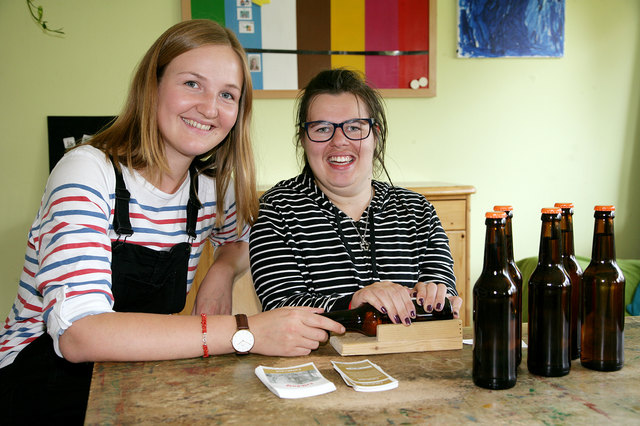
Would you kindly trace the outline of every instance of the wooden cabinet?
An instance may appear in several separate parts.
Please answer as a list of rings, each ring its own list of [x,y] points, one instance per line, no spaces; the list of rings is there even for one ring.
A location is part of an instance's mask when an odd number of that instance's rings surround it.
[[[470,283],[469,243],[470,197],[475,191],[474,186],[439,184],[426,184],[422,185],[402,185],[425,196],[434,206],[449,239],[451,251],[454,261],[454,271],[458,293],[463,300],[463,307],[460,313],[464,326],[470,325],[471,321],[472,307],[470,303],[471,290]]]
[[[423,195],[433,204],[449,238],[454,264],[454,272],[457,282],[457,290],[464,301],[461,316],[464,325],[469,325],[471,321],[471,304],[469,303],[470,289],[469,262],[469,223],[470,197],[475,191],[474,186],[467,186],[440,184],[425,184],[423,185],[400,185],[408,188]],[[233,294],[233,313],[243,312],[249,314],[257,313],[261,310],[261,306],[253,288],[250,272],[247,272],[234,283]],[[187,298],[186,306],[182,313],[190,315],[198,287],[213,261],[213,255],[211,247],[207,241],[201,257],[192,288]]]

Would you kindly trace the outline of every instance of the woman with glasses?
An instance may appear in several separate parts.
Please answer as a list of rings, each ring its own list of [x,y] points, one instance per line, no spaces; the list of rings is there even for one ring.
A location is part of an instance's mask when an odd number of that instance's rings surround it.
[[[459,316],[462,300],[457,294],[448,239],[432,205],[421,195],[374,179],[381,171],[389,178],[384,163],[387,132],[387,124],[382,97],[355,73],[344,69],[322,71],[302,90],[297,100],[297,120],[296,145],[303,155],[303,171],[299,176],[279,183],[262,196],[258,219],[251,231],[250,249],[251,269],[256,291],[265,311],[284,306],[315,306],[330,311],[354,308],[368,302],[397,323],[410,324],[415,315],[412,296],[429,311],[442,309],[446,297],[450,299],[455,318]]]

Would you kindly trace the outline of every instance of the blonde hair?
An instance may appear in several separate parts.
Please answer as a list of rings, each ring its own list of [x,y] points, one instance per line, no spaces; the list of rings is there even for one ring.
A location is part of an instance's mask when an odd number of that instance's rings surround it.
[[[241,232],[245,225],[252,225],[257,218],[258,206],[255,178],[255,168],[250,133],[250,123],[252,107],[252,85],[245,51],[232,31],[211,20],[191,20],[178,23],[163,33],[149,49],[138,66],[131,84],[127,100],[122,112],[111,125],[93,137],[89,143],[101,150],[129,168],[138,170],[144,169],[148,176],[155,178],[162,172],[169,171],[157,122],[158,96],[158,84],[166,68],[173,59],[186,52],[207,45],[222,45],[231,47],[239,58],[243,71],[243,84],[236,122],[226,138],[210,151],[196,157],[193,162],[198,172],[216,179],[216,193],[217,207],[216,226],[222,226],[224,219],[224,196],[233,177],[237,209],[237,231]]]

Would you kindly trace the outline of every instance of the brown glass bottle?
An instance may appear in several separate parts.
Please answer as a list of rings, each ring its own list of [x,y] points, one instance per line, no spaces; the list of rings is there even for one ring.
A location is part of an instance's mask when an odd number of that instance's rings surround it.
[[[517,373],[517,289],[508,269],[505,235],[506,212],[489,212],[485,214],[486,233],[483,269],[473,288],[473,323],[474,330],[472,375],[474,384],[480,387],[492,389],[507,389],[516,385]]]
[[[377,326],[380,324],[391,324],[392,322],[386,314],[382,314],[371,305],[366,303],[354,309],[327,312],[320,314],[343,325],[347,331],[353,331],[361,333],[367,336],[376,336],[377,332]],[[451,305],[449,299],[445,297],[445,302],[441,311],[426,312],[423,306],[419,305],[413,297],[412,299],[416,315],[412,322],[453,319],[453,314]]]
[[[613,219],[615,210],[614,206],[596,206],[594,215],[595,219],[591,262],[583,273],[582,318],[582,332],[581,363],[584,367],[601,371],[613,371],[620,370],[624,363],[624,309],[625,279],[616,262]]]
[[[513,207],[509,205],[498,205],[494,206],[494,211],[502,211],[506,213],[505,237],[508,268],[511,277],[517,289],[517,313],[518,317],[517,332],[517,342],[519,342],[516,348],[517,354],[517,366],[521,365],[522,353],[522,307],[523,279],[522,274],[517,266],[514,258],[513,241],[512,221],[513,217]]]
[[[562,376],[569,373],[571,364],[569,343],[570,339],[570,317],[571,289],[569,277],[563,267],[561,254],[562,244],[560,230],[561,208],[543,208],[541,217],[542,223],[538,263],[529,280],[528,287],[529,291],[528,298],[529,317],[528,322],[528,349],[527,366],[530,373],[545,376]]]
[[[574,360],[580,358],[581,338],[581,298],[582,276],[583,272],[575,257],[574,244],[573,221],[573,203],[555,203],[555,207],[561,208],[562,212],[562,216],[560,224],[562,239],[562,262],[571,284],[571,338],[570,345],[571,359]]]

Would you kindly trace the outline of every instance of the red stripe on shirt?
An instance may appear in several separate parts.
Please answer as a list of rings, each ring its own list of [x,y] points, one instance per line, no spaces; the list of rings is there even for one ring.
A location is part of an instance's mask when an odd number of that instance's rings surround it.
[[[17,298],[24,307],[31,310],[35,312],[42,312],[42,308],[38,306],[28,303],[25,299],[19,295],[18,293]]]
[[[81,269],[83,270],[74,271],[49,280],[45,281],[38,286],[38,291],[43,292],[44,287],[50,283],[63,281],[69,278],[91,274],[96,273],[100,273],[111,274],[111,269]]]
[[[97,242],[84,242],[82,243],[73,243],[65,244],[58,246],[48,254],[44,257],[40,263],[44,264],[47,258],[54,253],[62,250],[73,249],[78,249],[82,248],[91,247],[101,248],[106,250],[110,252],[111,250],[111,246]]]
[[[70,297],[79,295],[97,293],[106,295],[110,300],[114,300],[112,294],[108,292],[100,290],[92,289],[94,290],[74,291],[69,291],[65,296]]]
[[[88,197],[84,196],[68,196],[66,197],[62,197],[55,200],[50,204],[46,212],[44,213],[43,218],[48,217],[50,213],[52,208],[57,205],[66,202],[88,202],[93,204],[97,206],[96,204],[91,201]]]

